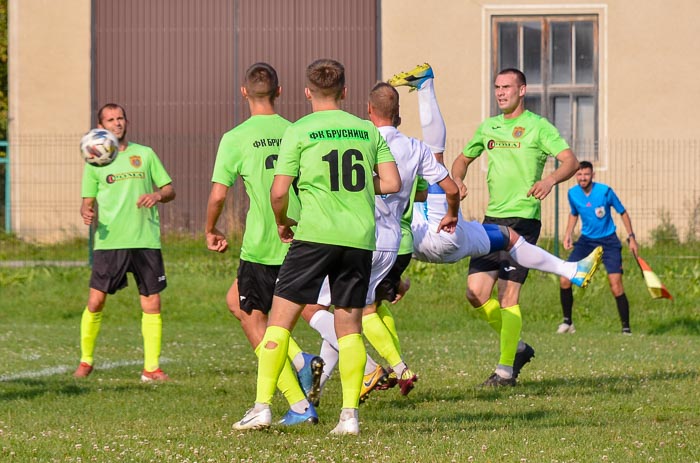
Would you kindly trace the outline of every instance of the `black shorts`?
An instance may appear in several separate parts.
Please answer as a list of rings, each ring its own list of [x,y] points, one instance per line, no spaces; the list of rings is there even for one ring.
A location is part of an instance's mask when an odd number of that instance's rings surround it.
[[[508,251],[497,251],[480,257],[472,258],[470,262],[468,274],[487,272],[498,271],[498,278],[504,280],[522,284],[526,280],[528,273],[528,268],[521,266],[514,261]],[[541,229],[541,222],[536,219],[512,218],[497,218],[486,216],[482,223],[486,224],[491,223],[491,224],[504,225],[510,227],[523,237],[529,243],[535,245],[539,237]]]
[[[93,255],[93,262],[91,278],[89,284],[91,288],[107,293],[112,294],[128,285],[126,273],[132,272],[138,287],[139,295],[148,296],[159,293],[165,289],[167,285],[161,249],[116,249],[114,250],[94,250]]]
[[[313,304],[317,303],[324,277],[329,276],[331,304],[343,308],[363,308],[368,290],[372,263],[372,251],[342,246],[308,242],[293,240],[279,273],[274,295],[299,304]]]
[[[396,260],[389,272],[385,277],[378,285],[375,291],[375,299],[379,305],[384,300],[391,302],[395,300],[397,295],[398,289],[401,279],[403,273],[410,263],[412,257],[412,253],[408,253],[406,254],[398,255]]]
[[[237,281],[239,296],[239,305],[242,310],[249,314],[254,310],[258,310],[265,314],[269,313],[271,306],[277,277],[281,266],[277,265],[267,265],[240,260],[237,275]]]

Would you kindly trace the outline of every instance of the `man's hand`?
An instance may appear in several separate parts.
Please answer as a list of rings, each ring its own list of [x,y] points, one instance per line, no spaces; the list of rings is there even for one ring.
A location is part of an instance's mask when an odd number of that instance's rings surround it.
[[[81,215],[83,219],[84,224],[86,225],[90,225],[92,224],[96,214],[94,208],[90,205],[91,206],[85,205],[84,204],[81,208]]]
[[[458,221],[458,217],[447,214],[441,220],[438,226],[437,232],[444,231],[451,234],[455,232]]]
[[[228,248],[228,244],[224,235],[216,228],[209,232],[206,233],[206,243],[209,250],[221,253],[225,252]]]
[[[458,188],[460,197],[460,200],[462,200],[467,196],[468,192],[468,190],[466,186],[462,180],[458,178],[455,178],[454,181]]]
[[[568,235],[564,237],[563,244],[564,249],[569,250],[570,250],[573,248],[572,239],[571,235]]]
[[[138,208],[145,207],[150,208],[156,205],[160,201],[162,197],[159,192],[155,192],[148,194],[144,194],[140,196],[136,204]]]
[[[552,189],[555,184],[555,182],[550,176],[535,183],[532,188],[528,191],[527,196],[533,196],[539,200],[542,200],[548,196]]]
[[[278,230],[278,234],[282,242],[289,243],[293,240],[294,236],[294,232],[291,227],[297,225],[297,223],[294,219],[286,218],[284,223],[277,225]]]

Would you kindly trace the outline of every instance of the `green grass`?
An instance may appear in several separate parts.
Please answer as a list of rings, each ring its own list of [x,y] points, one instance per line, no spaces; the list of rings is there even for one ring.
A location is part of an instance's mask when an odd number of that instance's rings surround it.
[[[495,391],[474,387],[488,376],[497,360],[497,339],[484,322],[471,318],[464,299],[466,263],[440,266],[412,263],[408,271],[413,283],[407,298],[395,307],[405,357],[421,377],[416,389],[406,398],[395,389],[373,393],[360,410],[362,434],[358,438],[329,436],[336,422],[341,400],[337,375],[330,381],[320,404],[320,425],[246,433],[234,432],[231,427],[254,402],[256,360],[235,319],[228,313],[223,299],[237,268],[236,254],[218,255],[205,251],[201,240],[167,237],[164,251],[170,287],[163,293],[164,328],[163,367],[174,380],[168,384],[144,385],[138,381],[142,358],[138,299],[134,283],[109,299],[96,352],[96,370],[88,380],[76,381],[70,376],[79,358],[79,324],[87,293],[89,268],[36,267],[0,270],[0,461],[35,462],[162,462],[368,462],[372,461],[469,462],[700,462],[700,317],[697,303],[700,290],[700,261],[692,248],[646,249],[643,254],[676,298],[674,302],[651,300],[632,261],[626,260],[625,286],[630,300],[633,336],[622,336],[604,272],[596,275],[590,289],[575,292],[575,335],[554,335],[560,316],[557,279],[533,272],[523,291],[524,337],[538,351],[534,360],[523,369],[518,387]],[[301,321],[294,335],[308,351],[319,348],[318,336]],[[280,394],[272,405],[275,418],[287,411]]]

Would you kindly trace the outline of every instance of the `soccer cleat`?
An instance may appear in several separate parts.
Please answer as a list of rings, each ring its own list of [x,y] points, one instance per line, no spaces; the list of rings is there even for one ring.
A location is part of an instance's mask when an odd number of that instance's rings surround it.
[[[434,78],[434,74],[431,66],[427,63],[416,67],[410,71],[398,73],[388,80],[388,84],[394,87],[403,86],[407,86],[411,87],[409,91],[414,91],[420,88],[421,85],[428,79]]]
[[[632,335],[632,333],[630,327],[623,327],[622,330],[622,334],[625,335]]]
[[[290,409],[284,416],[277,424],[285,426],[290,426],[299,424],[304,423],[317,424],[319,420],[318,419],[318,415],[313,405],[310,402],[309,406],[304,413],[297,413]]]
[[[573,323],[569,324],[564,322],[558,326],[556,333],[559,334],[563,334],[568,333],[572,334],[576,331]]]
[[[78,367],[72,375],[76,378],[85,378],[89,376],[93,370],[93,366],[85,362],[81,362]]]
[[[241,420],[233,424],[233,429],[238,430],[245,430],[264,429],[270,427],[272,420],[271,411],[269,407],[259,409],[253,408],[249,409]]]
[[[412,372],[409,368],[405,368],[399,377],[398,382],[400,389],[400,393],[405,396],[415,387],[414,383],[418,381],[418,378],[416,374]]]
[[[577,262],[577,270],[575,276],[571,279],[571,283],[583,288],[587,287],[593,275],[597,269],[601,261],[603,250],[602,246],[598,246],[585,258]]]
[[[386,390],[395,387],[398,383],[398,377],[392,368],[388,367],[385,371],[387,375],[386,381],[378,384],[375,388],[375,390]]]
[[[515,377],[507,378],[503,378],[496,373],[493,373],[485,382],[480,385],[483,387],[492,387],[511,386],[516,386],[516,381]]]
[[[364,375],[361,392],[359,399],[360,403],[363,403],[367,398],[372,390],[373,390],[381,384],[385,383],[388,377],[388,373],[379,365],[377,365],[376,369],[372,372],[368,374]]]
[[[535,351],[529,344],[525,344],[525,350],[516,353],[513,365],[513,371],[512,378],[515,380],[518,376],[520,372],[524,365],[531,361],[531,360],[535,355]]]
[[[160,382],[169,381],[169,376],[163,372],[160,368],[156,369],[156,370],[149,372],[145,370],[142,371],[141,380],[143,382],[151,382],[156,381]]]
[[[325,363],[321,357],[302,352],[302,355],[304,359],[304,366],[297,374],[299,382],[307,398],[314,406],[318,406],[320,402],[320,383],[321,377]]]
[[[354,410],[353,416],[342,416],[346,413],[341,411],[341,416],[339,421],[335,428],[331,430],[330,434],[341,435],[359,435],[359,422],[357,410]]]

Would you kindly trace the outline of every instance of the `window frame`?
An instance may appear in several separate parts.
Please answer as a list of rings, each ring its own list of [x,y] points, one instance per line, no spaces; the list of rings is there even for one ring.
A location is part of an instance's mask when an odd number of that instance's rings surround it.
[[[570,133],[562,133],[580,158],[593,161],[600,160],[600,142],[602,133],[600,84],[601,80],[601,17],[599,13],[561,14],[544,12],[538,13],[500,12],[489,17],[491,50],[489,67],[490,71],[490,83],[494,80],[497,73],[501,70],[500,35],[499,25],[509,23],[517,23],[517,52],[518,68],[522,70],[524,61],[524,24],[540,23],[540,68],[541,78],[540,82],[528,82],[528,98],[539,98],[540,114],[554,123],[554,97],[569,97],[569,114]],[[571,83],[553,83],[552,34],[553,23],[571,23]],[[576,25],[583,22],[592,24],[592,83],[576,83],[576,67],[575,50]],[[577,127],[579,97],[591,97],[594,103],[593,114],[593,147],[589,146],[589,142],[580,139]],[[492,90],[488,105],[491,116],[499,113]]]

